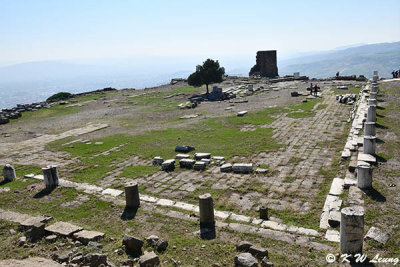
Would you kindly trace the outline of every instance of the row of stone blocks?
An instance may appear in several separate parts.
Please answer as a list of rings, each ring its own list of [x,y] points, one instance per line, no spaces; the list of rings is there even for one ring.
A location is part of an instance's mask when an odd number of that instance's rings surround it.
[[[340,230],[340,250],[342,254],[349,254],[353,256],[359,253],[362,254],[364,234],[364,217],[365,211],[363,207],[359,206],[352,206],[341,209]],[[372,87],[370,91],[370,97],[368,101],[368,108],[366,121],[364,125],[363,154],[368,154],[375,155],[376,141],[375,130],[377,97],[378,87],[377,82],[379,77],[377,71],[374,71]],[[369,163],[357,163],[357,186],[361,189],[368,189],[372,187],[372,170]]]

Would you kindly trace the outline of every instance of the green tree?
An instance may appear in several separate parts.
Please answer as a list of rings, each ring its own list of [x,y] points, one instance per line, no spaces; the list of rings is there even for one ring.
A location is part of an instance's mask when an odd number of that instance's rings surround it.
[[[196,71],[190,75],[189,74],[188,80],[188,84],[192,86],[198,87],[204,85],[202,84],[206,84],[207,94],[209,94],[209,90],[208,85],[214,83],[218,83],[222,82],[223,78],[224,73],[225,75],[225,70],[222,66],[221,68],[218,60],[215,61],[211,59],[207,59],[203,64],[204,65],[197,65],[196,67]]]

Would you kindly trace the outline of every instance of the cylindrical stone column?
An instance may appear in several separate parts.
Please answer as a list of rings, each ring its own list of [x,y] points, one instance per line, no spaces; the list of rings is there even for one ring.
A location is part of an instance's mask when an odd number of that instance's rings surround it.
[[[54,187],[55,186],[58,186],[59,184],[58,168],[57,165],[51,165],[53,166],[49,166],[51,170],[51,174],[53,182]]]
[[[207,194],[200,195],[199,197],[199,201],[200,221],[200,227],[212,227],[215,225],[214,214],[213,200],[210,194],[206,193]]]
[[[260,206],[259,209],[260,219],[267,220],[268,220],[268,208],[264,206]]]
[[[364,125],[364,136],[375,136],[376,134],[375,126],[375,122],[365,122]]]
[[[16,175],[15,170],[13,166],[9,164],[7,164],[3,167],[3,171],[2,173],[6,182],[10,182],[16,179]]]
[[[125,184],[125,188],[126,206],[128,208],[137,208],[140,206],[140,202],[138,186],[137,182],[131,182]]]
[[[54,188],[54,184],[52,176],[52,172],[51,167],[47,166],[48,167],[42,168],[43,178],[44,176],[44,182],[47,189]]]
[[[368,107],[367,116],[367,120],[365,121],[370,122],[376,122],[376,105],[372,105]]]
[[[370,92],[369,98],[372,99],[377,99],[377,92]]]
[[[355,206],[349,207],[341,209],[340,235],[340,250],[342,254],[349,254],[354,255],[358,253],[362,253],[363,244],[364,226],[364,209],[359,206]]]
[[[372,98],[368,99],[368,104],[369,106],[374,105],[376,106],[377,104],[377,100],[375,99],[370,99]]]
[[[378,86],[376,85],[372,85],[370,92],[371,93],[377,93],[378,91]]]
[[[375,154],[376,144],[376,137],[374,136],[364,136],[363,143],[363,153],[365,154],[369,154],[373,155]]]
[[[376,69],[374,72],[373,70],[373,75],[377,75],[378,77],[378,71]]]
[[[357,168],[357,186],[361,189],[367,189],[372,188],[372,170],[370,166],[368,165],[358,165]]]
[[[378,81],[379,77],[378,75],[373,75],[373,81],[376,82]]]

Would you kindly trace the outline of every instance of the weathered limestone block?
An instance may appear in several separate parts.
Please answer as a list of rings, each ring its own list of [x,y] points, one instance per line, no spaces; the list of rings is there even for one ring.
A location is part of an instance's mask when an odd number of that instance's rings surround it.
[[[328,218],[328,222],[331,227],[336,227],[340,225],[341,215],[342,214],[338,211],[334,210],[332,211],[330,211],[329,214]]]
[[[236,255],[234,259],[235,267],[256,267],[258,266],[258,262],[256,258],[253,257],[250,253],[246,252],[244,253],[243,253]]]
[[[386,244],[389,239],[390,239],[390,235],[388,233],[384,232],[379,229],[375,227],[371,227],[365,237],[365,240],[371,239],[382,244]]]
[[[213,200],[210,194],[206,193],[207,194],[200,195],[199,198],[199,202],[200,222],[200,226],[203,227],[211,227],[215,225],[214,215],[214,211]]]
[[[375,123],[376,122],[365,122],[364,125],[364,136],[376,136]]]
[[[150,253],[145,253],[144,255],[140,256],[139,261],[139,266],[142,267],[151,267],[160,265],[160,261],[157,255],[153,252],[148,252]]]
[[[236,250],[239,251],[244,252],[248,252],[250,247],[254,245],[253,244],[249,242],[245,241],[241,241],[236,244]]]
[[[248,113],[248,111],[241,111],[236,114],[238,115],[236,116],[241,117]]]
[[[368,104],[369,106],[374,105],[376,106],[377,104],[377,100],[375,99],[370,98],[369,100],[368,98]]]
[[[203,159],[205,158],[201,159],[200,161],[205,163],[207,165],[211,163],[211,160],[209,159]]]
[[[255,257],[261,260],[262,259],[265,257],[268,257],[268,250],[265,248],[255,246],[251,246],[249,249],[249,253],[250,253]]]
[[[204,170],[206,167],[206,163],[202,161],[199,161],[195,162],[195,163],[193,167],[195,170]]]
[[[188,154],[177,154],[175,158],[178,159],[189,159],[190,157],[190,155]]]
[[[357,168],[357,184],[358,188],[363,189],[367,189],[372,188],[372,170],[370,166],[371,165],[358,165]]]
[[[93,231],[83,230],[73,234],[73,237],[78,240],[82,243],[86,245],[91,241],[98,241],[103,238],[104,238],[105,234],[97,231]]]
[[[228,163],[225,163],[227,164],[223,164],[220,168],[220,171],[223,172],[231,172],[232,170],[232,164]]]
[[[71,236],[75,233],[82,230],[83,228],[69,223],[60,221],[61,222],[57,222],[45,228],[45,231],[61,236],[68,237],[66,236]]]
[[[10,182],[16,179],[16,175],[15,170],[13,166],[9,164],[6,164],[3,169],[3,171],[2,173],[6,182]]]
[[[253,172],[253,164],[251,163],[235,163],[232,168],[234,173],[249,173]]]
[[[163,158],[159,157],[154,157],[152,163],[154,165],[160,165],[164,162]]]
[[[144,243],[141,239],[132,236],[126,235],[125,234],[122,242],[125,247],[127,253],[130,254],[137,255],[141,255],[142,253],[142,247]]]
[[[348,207],[342,209],[341,213],[340,232],[340,250],[343,255],[345,253],[354,255],[358,253],[362,253],[363,244],[364,224],[364,211],[363,207],[359,206],[354,206]]]
[[[137,182],[131,182],[125,184],[125,191],[126,203],[126,207],[129,208],[134,209],[139,207],[140,205],[139,191]]]
[[[164,161],[161,166],[163,171],[173,171],[175,168],[175,159],[171,159]]]
[[[211,153],[195,153],[194,157],[196,161],[197,160],[206,159],[210,159],[211,157]]]
[[[196,161],[192,159],[181,159],[179,162],[181,168],[186,168],[190,169],[193,168],[194,165]]]
[[[374,136],[364,136],[363,148],[363,152],[366,154],[368,154],[375,155],[376,145],[376,137]]]

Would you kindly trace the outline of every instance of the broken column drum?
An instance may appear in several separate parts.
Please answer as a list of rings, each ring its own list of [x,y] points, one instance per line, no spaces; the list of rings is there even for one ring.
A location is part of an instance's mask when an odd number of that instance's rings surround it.
[[[364,125],[364,136],[375,136],[376,134],[375,126],[375,122],[365,122]]]
[[[48,166],[42,169],[44,180],[45,185],[48,189],[57,187],[59,184],[58,172],[56,164],[51,166]]]
[[[374,105],[372,105],[368,107],[367,116],[367,122],[376,122],[376,106]]]
[[[354,255],[358,253],[362,253],[363,244],[364,226],[364,209],[359,206],[355,206],[349,207],[341,209],[340,235],[340,250],[342,254],[349,254]]]
[[[370,92],[373,93],[377,93],[378,91],[378,86],[376,85],[372,85]]]
[[[264,206],[260,206],[259,209],[260,219],[267,220],[268,220],[268,208]]]
[[[370,94],[369,98],[372,99],[377,99],[377,92],[370,92]]]
[[[369,106],[374,105],[376,106],[377,104],[377,100],[375,99],[371,99],[371,97],[368,101],[368,104]]]
[[[5,181],[10,182],[16,179],[16,175],[15,170],[13,166],[9,164],[6,164],[3,169],[2,175],[3,173],[4,179]]]
[[[125,188],[126,206],[128,208],[132,208],[130,209],[138,208],[140,205],[140,200],[139,195],[138,184],[135,182],[125,183]]]
[[[375,154],[376,144],[376,137],[374,136],[364,136],[363,143],[363,150],[364,154],[369,154],[373,155]]]
[[[367,189],[372,188],[372,170],[370,166],[368,165],[358,165],[357,168],[357,186],[361,189]]]
[[[213,200],[210,194],[206,193],[207,194],[200,195],[199,198],[199,202],[200,222],[200,227],[213,227],[215,224],[214,215]]]

